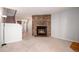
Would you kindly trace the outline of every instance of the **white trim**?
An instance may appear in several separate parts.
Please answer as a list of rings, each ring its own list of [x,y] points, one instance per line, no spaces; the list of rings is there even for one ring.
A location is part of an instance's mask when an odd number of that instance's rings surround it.
[[[51,38],[57,39],[69,41],[73,42],[77,42],[71,39],[65,39],[57,37],[53,37]]]

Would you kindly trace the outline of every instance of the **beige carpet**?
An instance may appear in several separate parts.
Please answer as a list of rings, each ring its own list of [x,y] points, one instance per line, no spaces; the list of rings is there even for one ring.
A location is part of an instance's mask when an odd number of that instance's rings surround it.
[[[70,47],[71,42],[59,39],[55,39],[50,37],[27,37],[22,40],[23,41],[13,43],[9,43],[5,46],[0,48],[0,52],[72,52],[72,48],[71,50]]]

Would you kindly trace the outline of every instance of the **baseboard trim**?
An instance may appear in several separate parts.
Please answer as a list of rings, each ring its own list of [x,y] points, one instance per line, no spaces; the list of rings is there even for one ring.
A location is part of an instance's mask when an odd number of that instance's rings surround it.
[[[53,37],[51,38],[57,39],[69,41],[73,42],[77,42],[70,39],[65,39],[57,37]]]

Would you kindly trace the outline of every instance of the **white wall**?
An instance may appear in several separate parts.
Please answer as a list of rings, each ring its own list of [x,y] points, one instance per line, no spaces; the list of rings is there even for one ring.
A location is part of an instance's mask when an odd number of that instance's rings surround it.
[[[54,37],[66,40],[75,41],[79,42],[79,8],[70,8],[68,9],[54,14],[52,14],[51,27],[51,36]]]
[[[13,23],[9,24],[11,23],[6,23],[5,26],[5,42],[8,43],[20,41],[22,40],[22,27],[18,24],[11,24]],[[3,42],[3,23],[1,23],[0,26],[0,39],[2,45]]]
[[[28,24],[28,32],[30,35],[31,37],[32,35],[32,16],[26,18],[29,19]]]
[[[29,33],[31,37],[32,35],[32,16],[24,17],[20,17],[19,19],[16,15],[16,20],[18,20],[22,21],[22,19],[27,20],[28,18],[28,25],[27,23],[28,31],[28,35]],[[26,27],[26,29],[27,29],[27,28]]]
[[[27,26],[27,22],[26,21],[22,21],[22,25],[21,23],[22,27],[22,31],[25,32],[27,32],[27,28],[26,30]]]
[[[1,18],[2,14],[2,8],[0,6],[0,24],[2,21],[2,16]]]
[[[2,19],[1,14],[2,16],[2,8],[0,6],[0,25],[1,25]],[[2,42],[1,37],[1,26],[0,28],[0,46],[1,44],[1,40]]]

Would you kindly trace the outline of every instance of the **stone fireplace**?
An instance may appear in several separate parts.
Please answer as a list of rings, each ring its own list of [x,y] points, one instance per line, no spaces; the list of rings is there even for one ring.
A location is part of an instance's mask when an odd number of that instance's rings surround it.
[[[32,18],[32,35],[35,36],[51,36],[51,15],[33,15]]]

